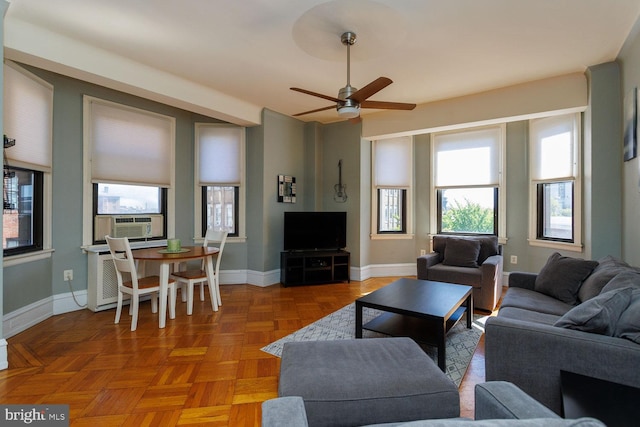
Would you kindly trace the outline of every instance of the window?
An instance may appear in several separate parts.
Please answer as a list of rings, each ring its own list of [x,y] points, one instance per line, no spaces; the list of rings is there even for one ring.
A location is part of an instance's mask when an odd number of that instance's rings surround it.
[[[502,205],[500,190],[503,177],[502,156],[504,136],[504,126],[489,127],[448,133],[433,134],[432,154],[433,164],[433,189],[432,228],[438,233],[465,234],[486,234],[499,235],[502,226],[499,220],[499,213]]]
[[[389,235],[406,235],[410,233],[409,225],[411,200],[409,195],[413,180],[413,142],[411,137],[400,137],[374,141],[372,153],[373,161],[373,192],[372,197],[374,201],[372,205],[375,209],[372,214],[373,218],[372,223],[375,228],[372,231],[372,236]]]
[[[202,228],[206,233],[206,229],[210,228],[217,230],[227,231],[230,236],[237,236],[236,224],[238,223],[238,211],[239,187],[235,186],[202,186],[202,205],[207,210],[203,215],[203,221]]]
[[[6,256],[14,255],[43,249],[43,218],[42,211],[43,189],[43,172],[10,167],[5,167],[4,172],[3,192],[4,200],[3,223],[3,249]]]
[[[145,234],[146,239],[161,239],[173,234],[173,221],[168,221],[168,206],[173,206],[175,123],[174,118],[86,96],[85,101],[85,186],[93,195],[93,205],[85,206],[85,218],[95,219],[85,223],[84,242],[102,243],[104,235],[113,231],[110,220],[113,215],[142,215],[145,220],[153,213],[153,232]],[[128,236],[132,240],[139,236],[137,232]]]
[[[378,233],[406,233],[406,190],[394,188],[378,188]]]
[[[576,113],[531,120],[530,125],[530,137],[531,181],[530,201],[532,208],[529,236],[532,244],[551,246],[558,244],[581,246],[579,227],[579,183],[579,117]]]
[[[204,237],[207,228],[227,231],[231,237],[239,237],[241,233],[241,211],[242,193],[244,189],[244,152],[245,128],[230,125],[198,123],[196,127],[196,152],[198,158],[196,162],[196,187],[200,194],[195,196],[200,205],[196,210],[200,215],[200,221],[195,223],[200,225],[200,230],[196,230],[197,235]]]
[[[49,249],[51,244],[50,227],[50,214],[44,214],[51,211],[50,198],[50,179],[52,167],[52,121],[53,87],[47,83],[13,63],[7,61],[4,65],[4,134],[3,201],[3,254],[7,256],[38,252]]]

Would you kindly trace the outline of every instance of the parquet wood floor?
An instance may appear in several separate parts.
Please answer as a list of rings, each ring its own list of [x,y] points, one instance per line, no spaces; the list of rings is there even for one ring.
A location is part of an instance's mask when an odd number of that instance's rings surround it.
[[[7,340],[9,369],[0,372],[0,403],[70,404],[71,426],[163,426],[186,425],[231,426],[260,426],[261,401],[277,396],[277,380],[280,359],[260,351],[261,347],[296,330],[393,281],[394,276],[357,282],[285,288],[278,284],[264,288],[248,285],[221,286],[223,304],[218,312],[211,311],[207,295],[204,302],[195,301],[193,316],[187,316],[185,304],[178,302],[175,320],[167,320],[166,329],[158,329],[156,315],[152,314],[149,302],[142,303],[137,331],[130,332],[130,317],[124,311],[120,324],[113,324],[115,309],[95,313],[83,310],[55,316]],[[473,386],[484,380],[484,345],[482,340],[460,388],[463,415],[473,417]]]

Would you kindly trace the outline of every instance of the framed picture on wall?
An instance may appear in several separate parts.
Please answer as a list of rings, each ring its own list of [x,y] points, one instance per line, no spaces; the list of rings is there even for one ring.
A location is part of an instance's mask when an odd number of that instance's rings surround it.
[[[624,161],[629,161],[637,156],[637,125],[638,121],[637,114],[637,90],[635,87],[633,90],[629,91],[625,97],[624,104]]]
[[[287,203],[296,203],[296,178],[292,176],[278,175],[278,202]]]

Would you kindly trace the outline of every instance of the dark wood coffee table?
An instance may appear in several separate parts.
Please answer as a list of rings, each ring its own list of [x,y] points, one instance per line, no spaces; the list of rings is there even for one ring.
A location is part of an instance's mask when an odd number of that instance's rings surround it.
[[[470,286],[423,280],[403,278],[360,298],[355,301],[356,315],[355,338],[362,338],[362,330],[365,329],[393,336],[401,336],[410,337],[418,342],[437,347],[438,359],[438,366],[444,371],[446,370],[445,357],[445,342],[446,334],[466,312],[467,328],[472,328],[473,304],[473,288]],[[364,325],[362,323],[362,314],[363,306],[386,312]],[[466,307],[461,304],[466,303]]]

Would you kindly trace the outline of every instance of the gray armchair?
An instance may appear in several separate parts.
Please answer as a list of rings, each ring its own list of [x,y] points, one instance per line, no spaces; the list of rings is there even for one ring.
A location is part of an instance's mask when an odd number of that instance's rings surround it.
[[[492,311],[495,308],[502,292],[503,261],[502,248],[498,243],[498,236],[461,236],[435,235],[433,239],[433,252],[417,258],[417,279],[428,280],[468,285],[473,287],[474,308]]]

